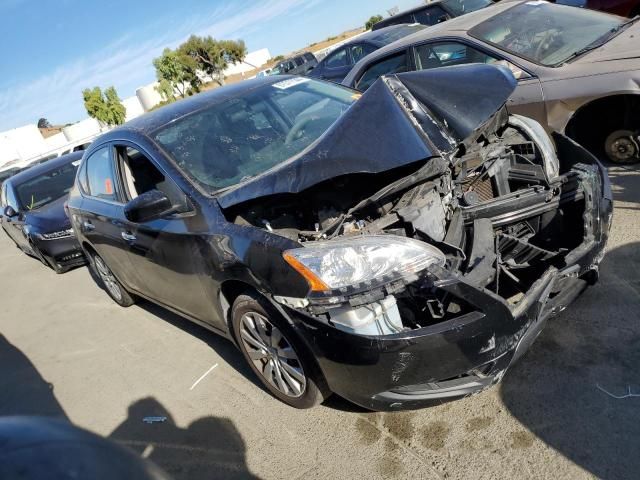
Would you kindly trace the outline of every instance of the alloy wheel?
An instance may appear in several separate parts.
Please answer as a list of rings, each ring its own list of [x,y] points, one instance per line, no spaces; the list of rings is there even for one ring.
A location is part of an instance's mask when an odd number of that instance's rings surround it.
[[[110,270],[99,256],[95,256],[94,260],[97,272],[101,279],[103,283],[108,290],[117,301],[122,301],[122,292],[114,276]]]
[[[302,396],[305,391],[306,379],[301,363],[291,344],[278,328],[271,323],[266,317],[256,312],[247,312],[241,317],[240,328],[241,341],[249,357],[258,371],[272,386],[285,395],[295,398]]]

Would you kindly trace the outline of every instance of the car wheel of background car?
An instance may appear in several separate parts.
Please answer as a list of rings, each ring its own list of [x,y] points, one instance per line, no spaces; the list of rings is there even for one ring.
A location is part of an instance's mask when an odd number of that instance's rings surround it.
[[[96,274],[99,278],[108,294],[115,302],[121,306],[126,307],[133,305],[135,301],[134,297],[128,293],[116,278],[100,256],[96,254],[94,254],[90,263]]]
[[[252,369],[272,394],[282,401],[296,408],[310,408],[323,402],[330,394],[325,382],[306,349],[293,330],[268,303],[257,295],[248,293],[239,296],[234,303],[232,309],[233,330],[239,346]]]
[[[609,159],[614,163],[623,164],[635,163],[640,161],[640,149],[638,141],[638,135],[628,130],[617,130],[609,135],[605,142],[605,151]]]

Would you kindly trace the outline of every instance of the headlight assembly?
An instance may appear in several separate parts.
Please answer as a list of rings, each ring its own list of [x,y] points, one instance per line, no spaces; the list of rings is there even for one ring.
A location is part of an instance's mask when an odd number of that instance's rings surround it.
[[[523,130],[538,147],[542,154],[544,165],[544,170],[548,180],[551,181],[559,176],[559,161],[556,154],[554,145],[549,136],[540,123],[529,118],[518,115],[511,115],[509,119],[509,123],[514,126]]]
[[[304,247],[288,250],[283,253],[284,259],[308,281],[312,291],[326,292],[347,287],[369,286],[395,280],[411,274],[415,274],[434,264],[443,266],[446,259],[444,254],[438,249],[428,244],[408,238],[391,235],[370,235],[331,241],[315,242]]]

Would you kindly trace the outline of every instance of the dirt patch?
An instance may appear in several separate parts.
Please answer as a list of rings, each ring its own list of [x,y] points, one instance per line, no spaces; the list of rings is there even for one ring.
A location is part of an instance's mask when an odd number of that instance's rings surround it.
[[[425,426],[422,430],[420,439],[423,446],[431,450],[438,450],[442,449],[451,430],[450,426],[446,422],[440,421],[436,421]]]
[[[383,420],[383,425],[396,439],[405,441],[408,440],[413,436],[415,429],[412,423],[412,413],[394,413],[386,414]]]
[[[365,445],[371,445],[375,443],[380,439],[381,435],[380,431],[371,421],[361,417],[356,420],[356,429],[360,436],[361,442]]]
[[[399,447],[392,439],[387,437],[384,444],[385,450],[387,454],[379,460],[379,465],[378,465],[380,472],[385,478],[398,476],[403,470],[402,464],[399,458],[400,453],[399,451]]]
[[[529,448],[533,445],[534,441],[534,437],[530,432],[522,431],[512,432],[510,436],[512,440],[511,448],[516,449],[524,449]]]
[[[474,417],[469,420],[466,425],[466,431],[470,432],[474,432],[479,431],[485,429],[489,427],[493,421],[493,419],[489,417]]]

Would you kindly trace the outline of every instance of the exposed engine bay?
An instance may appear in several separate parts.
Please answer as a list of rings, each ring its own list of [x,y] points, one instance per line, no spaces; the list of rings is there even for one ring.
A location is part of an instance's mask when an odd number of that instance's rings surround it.
[[[252,225],[307,245],[357,236],[387,234],[415,239],[432,245],[446,255],[445,268],[480,289],[486,289],[500,296],[510,305],[515,305],[549,266],[563,266],[566,255],[583,242],[585,233],[585,196],[580,184],[580,165],[561,173],[558,166],[548,164],[557,160],[550,141],[545,147],[523,117],[507,117],[506,113],[498,128],[486,129],[470,147],[460,147],[451,158],[437,157],[377,174],[351,174],[331,179],[297,194],[281,194],[257,199],[224,210],[228,219],[239,225]],[[351,297],[341,305],[308,305],[315,315],[324,316],[337,327],[363,334],[390,334],[438,323],[471,311],[466,301],[436,288],[427,279],[411,279]]]

